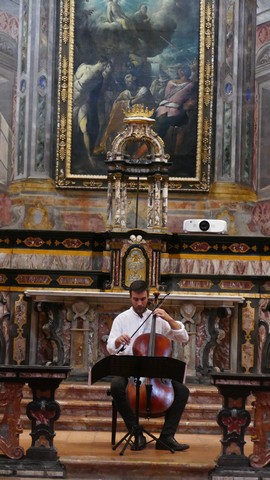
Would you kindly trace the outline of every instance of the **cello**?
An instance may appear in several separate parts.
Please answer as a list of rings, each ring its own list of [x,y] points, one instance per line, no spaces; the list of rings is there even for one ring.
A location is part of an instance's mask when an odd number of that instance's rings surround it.
[[[159,378],[142,378],[138,379],[129,379],[127,387],[127,396],[132,409],[135,411],[136,409],[137,394],[136,389],[136,382],[140,381],[139,413],[147,418],[160,416],[164,414],[172,404],[174,399],[174,391],[171,380]],[[136,356],[161,357],[170,357],[172,354],[172,346],[171,342],[168,338],[161,334],[156,333],[156,315],[152,313],[152,319],[151,332],[139,335],[134,342],[133,347],[133,354]],[[154,292],[155,302],[155,306],[153,311],[163,303],[164,299],[158,304],[157,303],[159,292]]]

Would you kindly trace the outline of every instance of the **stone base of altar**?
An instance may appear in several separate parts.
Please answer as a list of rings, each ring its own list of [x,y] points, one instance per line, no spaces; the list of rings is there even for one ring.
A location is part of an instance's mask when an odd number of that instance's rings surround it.
[[[233,468],[224,469],[219,468],[215,468],[209,475],[209,480],[251,480],[249,479],[258,480],[270,480],[270,468],[266,467],[262,469],[253,469],[249,467],[245,468],[242,467],[237,469]]]
[[[149,443],[144,451],[131,451],[129,446],[123,456],[119,455],[120,449],[113,451],[111,445],[110,431],[89,431],[57,430],[54,443],[59,456],[59,463],[62,467],[58,470],[50,471],[48,465],[44,468],[45,464],[39,464],[39,470],[28,469],[26,464],[19,462],[17,470],[0,472],[0,480],[7,478],[14,480],[45,478],[49,479],[64,478],[75,480],[122,480],[129,478],[136,480],[148,480],[152,478],[159,480],[166,478],[172,480],[226,480],[242,479],[269,480],[270,476],[262,476],[270,472],[266,469],[260,469],[260,478],[253,469],[240,469],[222,470],[216,467],[216,461],[221,451],[221,434],[191,434],[177,433],[176,440],[190,444],[189,450],[174,453],[163,451],[156,451],[154,443]],[[20,436],[20,444],[26,451],[31,443],[30,430],[25,430]],[[253,444],[248,437],[245,447],[245,453],[248,457],[252,452]],[[1,464],[8,465],[6,456],[0,456]],[[122,432],[117,435],[117,440],[122,437]],[[210,473],[214,476],[209,477]],[[232,472],[234,476],[230,476]]]
[[[41,478],[66,478],[66,473],[65,466],[59,461],[35,461],[24,458],[20,460],[16,460],[8,459],[6,456],[2,455],[0,457],[0,479],[6,478],[16,478],[17,480],[21,478],[30,478],[34,479]]]
[[[134,480],[147,480],[151,479],[160,480],[208,480],[209,474],[216,466],[215,460],[219,456],[221,448],[220,440],[221,436],[217,434],[212,435],[204,434],[177,434],[176,439],[181,442],[188,443],[191,447],[183,452],[156,451],[154,443],[149,443],[144,451],[131,451],[128,446],[123,456],[119,455],[121,448],[113,452],[110,441],[110,432],[100,431],[90,431],[86,432],[66,430],[61,430],[56,432],[54,443],[58,452],[60,464],[65,467],[65,479],[80,480],[123,480],[127,478]],[[25,431],[20,436],[20,443],[26,450],[31,442],[29,431]],[[41,478],[38,476],[34,477],[25,473],[8,477],[14,480],[20,478]],[[244,448],[247,455],[251,454],[253,445],[249,440]],[[52,475],[44,478],[60,478]],[[117,440],[121,438],[122,432],[117,435]],[[1,480],[6,477],[0,475]]]

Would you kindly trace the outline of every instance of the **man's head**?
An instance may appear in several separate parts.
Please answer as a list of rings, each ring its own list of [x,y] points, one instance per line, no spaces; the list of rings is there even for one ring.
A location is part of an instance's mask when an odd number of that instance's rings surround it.
[[[180,65],[178,69],[178,76],[179,78],[183,78],[189,80],[191,75],[191,67],[190,69],[189,65],[183,65],[185,64],[181,65]]]
[[[127,88],[130,88],[136,85],[136,76],[131,73],[127,73],[129,74],[126,74],[124,78],[125,82]]]
[[[110,75],[113,69],[113,66],[111,61],[108,61],[106,64],[104,69],[102,73],[103,77],[105,78]]]
[[[147,12],[147,5],[145,4],[141,4],[139,8],[139,10],[142,12],[140,13],[146,14]]]
[[[142,316],[147,307],[148,302],[149,292],[146,282],[142,280],[139,280],[132,282],[129,288],[131,303],[134,310],[138,315]]]

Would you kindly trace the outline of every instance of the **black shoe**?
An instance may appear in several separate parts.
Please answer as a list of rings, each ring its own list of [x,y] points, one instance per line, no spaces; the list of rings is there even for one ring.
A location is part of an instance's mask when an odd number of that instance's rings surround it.
[[[134,439],[131,448],[131,450],[143,450],[146,446],[147,443],[146,440],[145,436],[141,433],[139,433],[137,437],[137,440],[138,442],[136,447],[135,439],[134,437]]]
[[[156,443],[156,449],[159,450],[165,450],[182,451],[186,450],[190,447],[189,446],[188,444],[182,444],[177,442],[173,436],[166,437],[162,437],[162,435]]]

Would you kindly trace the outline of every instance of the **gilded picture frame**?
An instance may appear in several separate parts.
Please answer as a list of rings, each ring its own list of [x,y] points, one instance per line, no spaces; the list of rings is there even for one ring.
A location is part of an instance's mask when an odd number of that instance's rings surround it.
[[[164,142],[165,152],[170,155],[169,191],[208,191],[210,187],[210,175],[213,158],[213,124],[215,65],[214,61],[215,41],[215,0],[149,0],[145,3],[125,0],[61,0],[59,20],[59,59],[57,119],[56,172],[56,187],[63,188],[101,190],[107,188],[107,172],[106,159],[113,137],[125,127],[123,120],[123,110],[137,102],[154,110],[153,116],[156,121],[153,128]],[[141,180],[140,189],[145,184]]]

